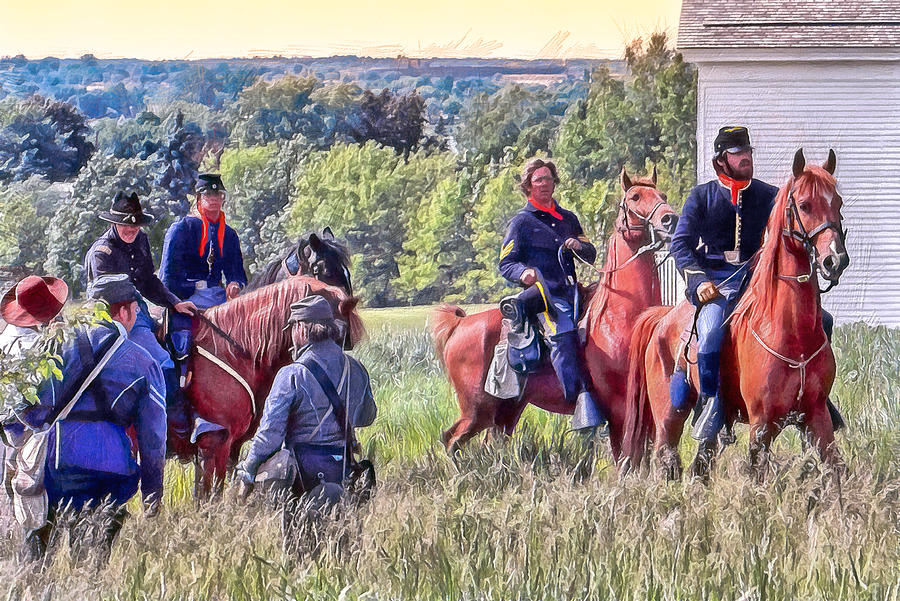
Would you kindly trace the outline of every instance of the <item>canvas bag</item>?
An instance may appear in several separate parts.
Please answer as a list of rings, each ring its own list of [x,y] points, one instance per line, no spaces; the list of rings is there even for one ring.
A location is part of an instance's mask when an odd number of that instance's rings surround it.
[[[13,509],[15,518],[26,532],[42,527],[46,523],[48,512],[48,499],[44,484],[44,480],[50,433],[55,424],[67,417],[84,392],[96,378],[114,354],[126,339],[126,333],[120,324],[113,322],[117,329],[119,335],[85,379],[72,397],[55,418],[38,430],[28,430],[22,446],[18,448],[16,456],[16,472],[12,479]]]

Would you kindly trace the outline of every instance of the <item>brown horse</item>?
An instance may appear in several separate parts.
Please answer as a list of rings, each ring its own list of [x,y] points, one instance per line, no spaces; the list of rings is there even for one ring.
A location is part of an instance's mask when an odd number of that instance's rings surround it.
[[[620,180],[624,195],[620,204],[615,230],[609,240],[606,264],[596,291],[591,298],[586,313],[588,335],[585,350],[585,363],[600,404],[609,419],[612,452],[617,458],[624,419],[622,404],[626,390],[627,347],[634,319],[649,306],[660,303],[660,285],[652,251],[669,240],[677,221],[677,215],[667,203],[665,195],[656,189],[656,168],[651,177],[632,181],[623,168]],[[458,398],[460,417],[443,435],[443,441],[449,452],[490,426],[508,435],[513,433],[527,402],[554,413],[571,414],[575,408],[565,401],[561,385],[549,365],[529,376],[520,402],[500,399],[484,392],[484,383],[501,329],[501,315],[498,308],[467,316],[460,307],[445,305],[435,311],[432,317],[432,333],[436,346]]]
[[[786,425],[795,425],[803,430],[825,463],[836,464],[841,461],[834,443],[834,429],[825,403],[835,376],[835,360],[823,328],[817,272],[834,286],[849,262],[845,249],[840,212],[842,202],[833,176],[836,160],[832,150],[823,168],[806,165],[801,148],[794,157],[793,176],[777,195],[767,226],[765,240],[746,291],[736,307],[722,348],[720,392],[725,403],[729,427],[736,419],[750,424],[750,460],[759,478],[763,475],[770,443]],[[670,400],[670,386],[676,366],[686,370],[687,356],[682,335],[691,324],[695,309],[685,301],[674,308],[658,307],[648,310],[638,319],[631,344],[624,470],[641,463],[647,442],[654,439],[658,462],[671,478],[681,478],[681,465],[677,447],[689,410],[676,411]],[[706,478],[718,443],[701,443],[691,473]],[[689,372],[689,404],[696,404],[698,375],[694,365]]]
[[[216,484],[223,483],[229,463],[235,460],[241,444],[252,436],[258,426],[265,400],[277,371],[291,361],[290,347],[292,343],[289,330],[285,329],[291,303],[312,294],[321,296],[330,302],[337,318],[346,328],[345,346],[350,349],[365,335],[362,322],[356,310],[358,299],[347,295],[343,290],[304,276],[294,276],[260,289],[205,311],[206,320],[194,319],[192,352],[189,365],[191,380],[185,393],[198,420],[194,443],[189,444],[176,437],[176,451],[183,460],[198,458],[202,472],[198,474],[196,493],[200,496],[208,495]]]

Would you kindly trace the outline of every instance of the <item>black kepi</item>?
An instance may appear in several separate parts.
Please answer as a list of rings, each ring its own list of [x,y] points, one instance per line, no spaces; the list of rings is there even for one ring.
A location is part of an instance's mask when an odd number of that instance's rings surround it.
[[[199,173],[195,187],[195,193],[199,194],[206,191],[227,191],[221,178],[221,175],[212,173],[205,173],[200,175]]]
[[[716,155],[720,155],[725,152],[732,153],[737,153],[751,148],[749,133],[748,128],[741,126],[727,126],[720,129],[714,141],[714,151]]]

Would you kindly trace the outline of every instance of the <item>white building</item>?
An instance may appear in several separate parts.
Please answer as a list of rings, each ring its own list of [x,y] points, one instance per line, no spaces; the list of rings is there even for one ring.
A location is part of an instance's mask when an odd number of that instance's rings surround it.
[[[900,327],[900,0],[683,0],[677,44],[685,59],[698,67],[698,182],[708,181],[715,176],[711,164],[713,140],[719,127],[728,124],[748,125],[755,149],[755,177],[781,187],[790,175],[793,153],[802,146],[808,161],[824,162],[829,148],[835,149],[838,160],[836,175],[844,203],[844,225],[849,231],[847,245],[851,263],[839,285],[826,295],[824,303],[839,323],[860,320]]]

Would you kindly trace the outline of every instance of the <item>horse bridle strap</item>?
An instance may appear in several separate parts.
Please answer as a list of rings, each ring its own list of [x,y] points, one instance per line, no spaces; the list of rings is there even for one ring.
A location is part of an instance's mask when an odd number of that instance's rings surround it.
[[[798,361],[782,355],[773,349],[764,342],[755,330],[751,326],[750,331],[754,338],[766,351],[787,364],[790,368],[799,369],[800,377],[800,387],[796,399],[800,401],[805,390],[806,372],[806,367],[829,343],[827,337],[820,347],[807,358],[804,358],[801,354],[801,360]]]
[[[799,241],[803,246],[810,260],[810,268],[809,273],[794,276],[778,275],[780,279],[804,283],[808,282],[819,268],[815,260],[815,238],[820,234],[829,229],[834,229],[843,244],[847,232],[842,230],[839,224],[828,220],[820,224],[812,230],[807,232],[800,217],[794,194],[794,187],[789,191],[789,206],[785,208],[785,215],[789,225],[782,230],[782,236],[786,238]],[[820,293],[828,292],[836,283],[830,282],[825,290],[820,290]]]
[[[241,375],[225,362],[201,346],[196,345],[197,353],[202,356],[233,377],[245,389],[249,396],[251,401],[251,407],[254,418],[257,412],[255,400],[255,396],[249,384]]]

